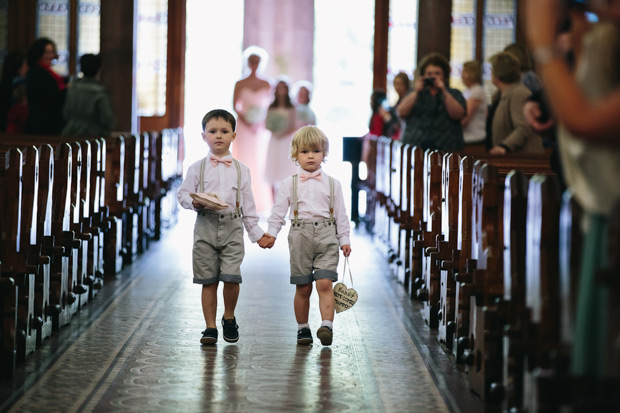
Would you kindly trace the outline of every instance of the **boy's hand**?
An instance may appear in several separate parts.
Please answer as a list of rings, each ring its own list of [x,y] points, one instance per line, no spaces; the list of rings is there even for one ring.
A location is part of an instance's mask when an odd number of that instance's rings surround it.
[[[200,204],[196,202],[198,201],[192,200],[192,206],[193,206],[195,210],[200,210],[205,209],[203,208],[205,207]]]
[[[276,238],[266,233],[258,240],[258,245],[262,248],[272,248],[275,243]]]
[[[341,248],[345,257],[348,257],[352,251],[350,245],[346,244],[347,245],[343,245]]]

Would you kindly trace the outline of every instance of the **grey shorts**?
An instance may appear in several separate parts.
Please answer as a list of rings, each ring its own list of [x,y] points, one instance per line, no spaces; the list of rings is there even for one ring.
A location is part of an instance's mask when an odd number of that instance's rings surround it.
[[[219,281],[237,283],[242,283],[240,268],[244,255],[243,225],[240,215],[233,213],[217,213],[217,211],[205,211],[198,214],[194,229],[193,262],[194,283],[208,285]]]
[[[327,219],[319,219],[315,221],[310,220],[300,221],[298,225],[292,222],[288,237],[290,256],[291,275],[290,284],[308,284],[317,279],[329,279],[336,282],[338,278],[337,270],[339,258],[339,243],[336,237],[336,226]]]

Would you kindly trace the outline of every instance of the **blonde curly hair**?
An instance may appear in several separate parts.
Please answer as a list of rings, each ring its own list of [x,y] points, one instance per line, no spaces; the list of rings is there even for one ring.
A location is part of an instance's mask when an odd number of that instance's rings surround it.
[[[322,150],[324,156],[323,161],[324,163],[329,151],[329,141],[325,134],[318,127],[310,125],[301,128],[294,134],[291,147],[291,160],[297,161],[298,153],[302,150],[306,149],[311,150],[318,149]]]

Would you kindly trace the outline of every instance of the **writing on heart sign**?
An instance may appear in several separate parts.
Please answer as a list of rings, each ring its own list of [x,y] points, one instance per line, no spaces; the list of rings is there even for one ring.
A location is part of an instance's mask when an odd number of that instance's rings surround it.
[[[335,306],[336,314],[351,308],[358,300],[358,294],[356,290],[352,288],[348,288],[344,283],[340,282],[334,286],[333,292],[335,301]]]

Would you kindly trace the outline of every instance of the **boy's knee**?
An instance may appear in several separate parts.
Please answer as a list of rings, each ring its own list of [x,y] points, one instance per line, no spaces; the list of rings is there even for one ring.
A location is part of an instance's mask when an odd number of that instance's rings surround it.
[[[316,281],[317,287],[317,291],[320,293],[326,293],[332,291],[333,286],[332,288],[333,283],[332,280],[326,279],[320,279]]]
[[[310,282],[309,284],[297,285],[296,288],[297,294],[305,298],[307,298],[311,295],[312,291],[312,285]]]
[[[203,291],[208,290],[213,290],[213,289],[217,290],[218,286],[219,283],[217,282],[209,284],[204,284],[202,285]]]

